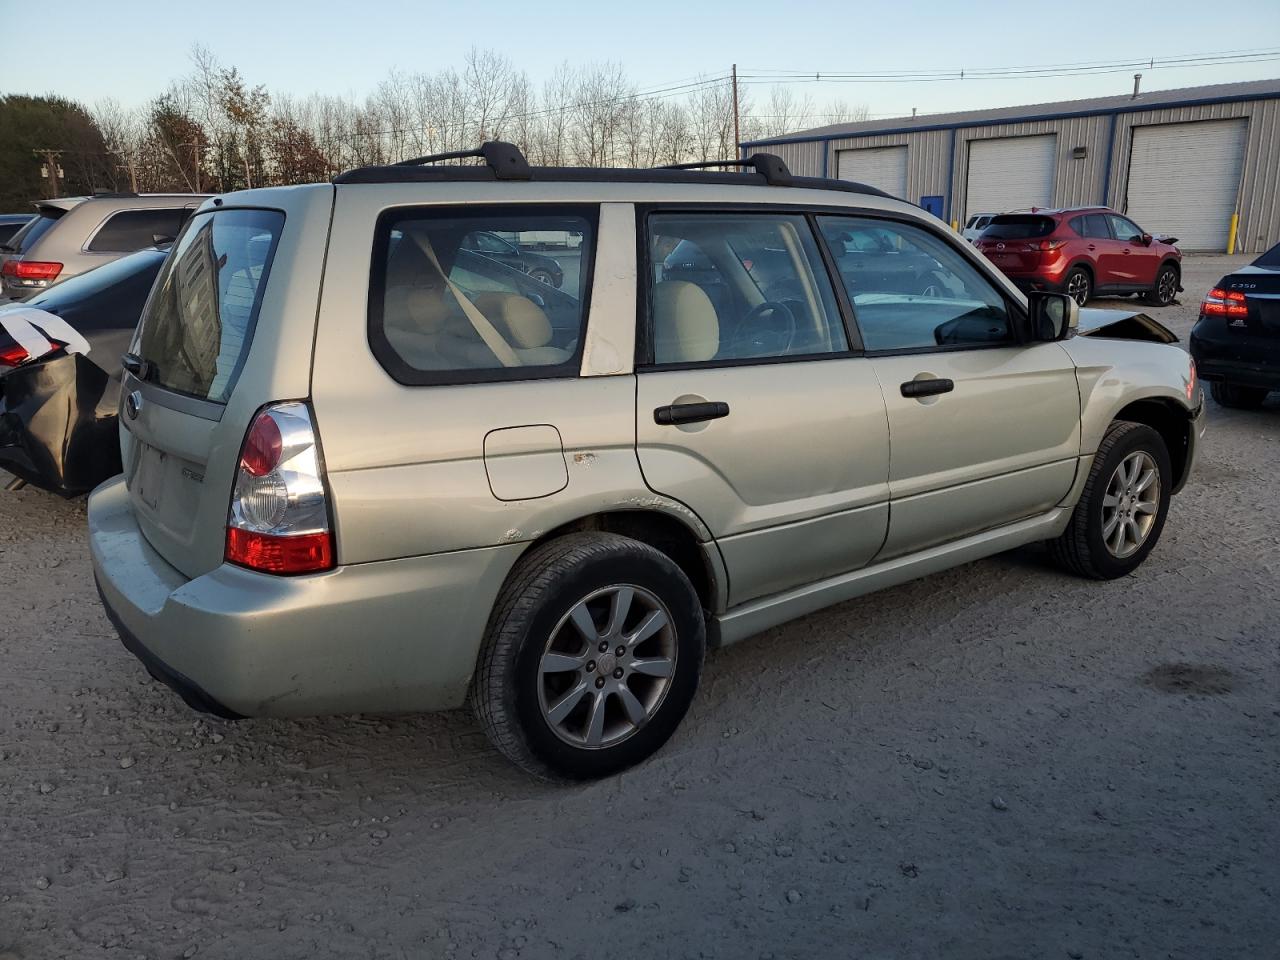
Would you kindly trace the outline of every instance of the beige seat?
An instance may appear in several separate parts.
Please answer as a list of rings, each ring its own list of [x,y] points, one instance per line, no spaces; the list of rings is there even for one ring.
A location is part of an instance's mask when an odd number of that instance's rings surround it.
[[[544,311],[529,298],[513,293],[485,292],[474,296],[471,300],[511,346],[523,365],[532,366],[558,365],[567,361],[572,355],[570,350],[549,346],[555,332]]]
[[[685,281],[666,281],[656,284],[653,295],[655,363],[673,363],[706,361],[715,357],[719,349],[719,323],[715,308],[707,294],[696,284]]]
[[[386,295],[384,329],[388,340],[396,351],[411,365],[419,369],[475,369],[496,366],[495,358],[461,314],[452,294],[442,285],[423,283],[389,288]]]

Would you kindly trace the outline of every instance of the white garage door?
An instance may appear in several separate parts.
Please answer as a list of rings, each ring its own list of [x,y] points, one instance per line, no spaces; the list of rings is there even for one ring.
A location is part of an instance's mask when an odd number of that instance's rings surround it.
[[[1056,152],[1056,134],[1040,136],[973,140],[969,142],[969,158],[966,214],[985,213],[998,213],[1035,206],[1047,207],[1052,205]]]
[[[1181,249],[1224,252],[1228,238],[1230,217],[1235,207],[1247,137],[1247,119],[1239,119],[1137,127],[1133,132],[1126,214],[1148,233],[1178,237]]]
[[[877,188],[895,197],[906,199],[907,181],[907,146],[893,146],[878,148],[865,148],[839,151],[837,155],[837,171],[839,179],[860,182]]]

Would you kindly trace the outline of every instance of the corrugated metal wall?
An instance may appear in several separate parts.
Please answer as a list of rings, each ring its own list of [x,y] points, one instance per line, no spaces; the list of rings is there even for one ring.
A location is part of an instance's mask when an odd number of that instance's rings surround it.
[[[947,220],[965,220],[965,204],[970,140],[1054,133],[1057,137],[1057,160],[1053,203],[1060,206],[1106,204],[1119,209],[1124,205],[1133,128],[1137,126],[1239,117],[1249,117],[1249,132],[1238,205],[1240,220],[1237,249],[1242,252],[1260,252],[1280,241],[1280,98],[1167,108],[1156,110],[893,134],[869,135],[836,140],[771,145],[763,148],[782,157],[797,175],[835,175],[838,150],[899,145],[908,145],[908,201],[918,202],[923,195],[944,195]],[[1086,156],[1075,158],[1074,150],[1082,146]]]

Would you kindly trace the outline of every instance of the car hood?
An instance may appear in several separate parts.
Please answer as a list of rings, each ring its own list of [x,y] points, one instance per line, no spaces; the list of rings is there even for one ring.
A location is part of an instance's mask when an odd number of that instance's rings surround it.
[[[1178,337],[1164,325],[1143,312],[1095,308],[1082,308],[1079,312],[1079,323],[1076,334],[1107,338],[1139,340],[1168,344],[1178,342]]]

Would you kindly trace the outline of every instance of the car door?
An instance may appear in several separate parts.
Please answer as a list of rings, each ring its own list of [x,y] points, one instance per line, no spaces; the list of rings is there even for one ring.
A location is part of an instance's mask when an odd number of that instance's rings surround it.
[[[644,306],[638,351],[636,429],[637,453],[646,482],[652,489],[683,502],[700,516],[716,538],[728,573],[730,606],[864,566],[881,548],[887,531],[889,441],[884,401],[872,365],[852,348],[832,282],[809,220],[803,214],[642,209],[645,220],[639,273]],[[697,282],[671,278],[663,269],[663,258],[682,243],[694,244],[717,274],[715,302]]]
[[[1122,283],[1121,245],[1113,239],[1106,217],[1102,214],[1087,214],[1071,219],[1069,226],[1083,238],[1085,251],[1090,259],[1094,277],[1094,290],[1105,289]]]
[[[882,386],[891,436],[889,533],[879,559],[905,554],[1048,511],[1068,493],[1074,480],[1080,440],[1079,400],[1073,363],[1058,343],[1023,342],[1024,311],[948,239],[922,224],[848,216],[820,216],[821,231],[830,246],[837,240],[867,232],[895,232],[900,253],[933,260],[933,292],[923,295],[876,289],[866,281],[878,273],[865,265],[848,291],[863,346]]]
[[[1130,220],[1120,215],[1108,214],[1107,218],[1114,236],[1121,249],[1120,259],[1124,285],[1131,288],[1145,288],[1153,285],[1161,257],[1151,250],[1150,246],[1141,242],[1144,231]]]

